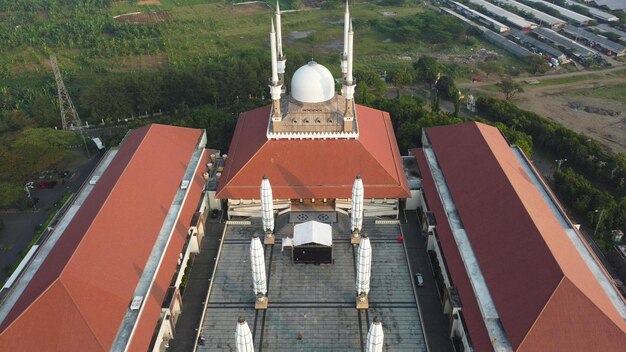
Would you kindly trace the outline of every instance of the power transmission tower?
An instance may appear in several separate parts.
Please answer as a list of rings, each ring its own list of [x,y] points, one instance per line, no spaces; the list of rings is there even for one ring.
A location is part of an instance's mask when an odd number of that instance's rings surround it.
[[[60,110],[61,114],[62,126],[64,130],[74,130],[82,128],[82,124],[65,86],[57,62],[56,55],[52,55],[50,58],[51,64],[54,74],[57,88],[58,88],[58,94]]]

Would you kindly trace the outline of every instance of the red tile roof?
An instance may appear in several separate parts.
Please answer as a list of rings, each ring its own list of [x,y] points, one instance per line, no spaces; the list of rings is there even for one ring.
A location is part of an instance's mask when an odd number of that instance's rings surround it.
[[[433,212],[437,220],[436,231],[440,240],[440,244],[454,286],[456,287],[462,302],[462,311],[473,346],[476,351],[487,351],[492,350],[489,336],[481,315],[480,309],[467,273],[464,269],[465,267],[454,238],[450,227],[446,220],[446,213],[441,202],[432,176],[429,171],[426,158],[421,149],[413,149],[412,154],[416,157],[422,177],[424,196],[427,202],[428,209]]]
[[[594,345],[596,349],[606,351],[615,350],[615,346],[626,346],[626,325],[593,275],[525,171],[498,129],[483,124],[471,122],[459,125],[431,128],[426,131],[473,249],[507,335],[513,348],[519,351],[553,350],[554,341],[569,341],[559,346],[559,350],[587,350],[581,346]],[[465,268],[457,262],[452,265],[448,263],[456,285],[457,277],[466,277]],[[467,313],[465,317],[474,328],[483,325],[481,316]],[[429,205],[440,202],[438,196],[426,188],[431,181],[424,185]],[[471,291],[459,290],[463,304],[474,299]],[[441,239],[447,259],[453,242]],[[424,176],[430,176],[423,158],[417,159]],[[595,334],[596,326],[610,327],[604,335]],[[472,340],[485,341],[480,333]],[[452,235],[445,231],[440,232],[440,237]],[[551,324],[558,323],[558,335]],[[486,348],[481,342],[478,351]],[[414,154],[418,155],[422,152],[415,149]],[[608,333],[611,339],[602,339]],[[568,311],[578,311],[571,314],[564,314]],[[586,319],[575,319],[584,315]]]
[[[130,134],[89,196],[0,326],[0,351],[22,350],[73,351],[110,350],[159,232],[201,135],[202,130],[159,125],[151,125],[135,130]],[[179,254],[183,248],[185,234],[197,205],[204,182],[201,177],[204,168],[198,168],[189,189],[183,209],[179,216],[149,297],[145,297],[145,304],[130,345],[146,351],[160,314],[160,306],[175,271]]]
[[[266,136],[270,107],[264,107],[244,113],[239,118],[233,139],[231,143],[225,168],[218,186],[217,197],[221,199],[258,199],[261,179],[265,174],[270,180],[274,197],[285,199],[310,198],[350,198],[352,185],[357,174],[362,175],[366,198],[405,198],[410,195],[389,115],[385,112],[357,105],[359,136],[358,140],[339,139],[317,140],[268,140]]]

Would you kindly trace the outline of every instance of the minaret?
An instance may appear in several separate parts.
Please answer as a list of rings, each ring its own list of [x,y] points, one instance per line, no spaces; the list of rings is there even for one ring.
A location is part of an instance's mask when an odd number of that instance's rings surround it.
[[[343,51],[341,54],[341,68],[343,76],[343,79],[347,79],[346,78],[348,67],[347,59],[348,53],[348,36],[350,19],[349,10],[348,0],[346,0],[346,6],[344,16],[344,42]]]
[[[353,35],[352,22],[350,19],[349,25],[347,45],[347,70],[342,89],[342,94],[345,99],[344,126],[344,131],[349,132],[353,131],[354,117],[354,98],[355,84],[352,71],[353,65]]]
[[[272,76],[270,80],[270,90],[272,101],[272,108],[271,117],[274,132],[280,132],[282,129],[282,117],[280,103],[282,85],[278,78],[277,61],[276,34],[274,25],[274,21],[272,18],[271,25],[270,39],[271,51],[271,62]]]
[[[286,65],[286,58],[283,52],[282,43],[282,36],[281,15],[278,0],[276,6],[276,12],[275,16],[276,20],[276,28],[277,50],[278,60],[277,65],[279,80],[282,86],[284,87],[284,76]]]

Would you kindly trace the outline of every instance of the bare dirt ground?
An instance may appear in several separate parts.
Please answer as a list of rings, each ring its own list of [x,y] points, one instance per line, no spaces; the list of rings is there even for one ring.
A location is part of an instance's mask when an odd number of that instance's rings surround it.
[[[166,21],[170,18],[170,14],[166,12],[147,12],[145,13],[132,13],[120,15],[114,18],[115,21],[121,23],[139,24],[154,23],[161,23]]]
[[[140,5],[159,5],[161,4],[160,0],[139,0],[137,4]]]
[[[601,71],[589,72],[580,72],[555,76],[536,78],[540,81],[560,77],[587,75],[592,74],[597,77],[570,83],[532,86],[523,83],[524,78],[517,79],[522,85],[526,92],[517,95],[514,101],[520,108],[534,112],[540,115],[560,123],[570,129],[590,137],[596,140],[615,152],[626,153],[626,96],[622,101],[596,98],[584,96],[579,93],[575,94],[570,92],[609,86],[626,85],[626,76],[614,74],[618,71],[624,70],[624,67]],[[495,82],[484,82],[477,84],[461,84],[465,87],[469,88],[471,92],[496,96],[502,98],[502,94],[493,90],[480,89]]]
[[[592,89],[600,83],[594,82],[586,82],[584,83],[572,83],[550,88],[544,88],[530,89],[521,96],[517,104],[520,108],[532,111],[556,121],[573,130],[595,139],[616,152],[626,153],[626,96],[622,102],[611,100],[588,97],[577,95],[567,95],[568,91],[576,89]],[[620,84],[626,84],[626,80],[622,79]],[[609,84],[606,80],[603,84]]]

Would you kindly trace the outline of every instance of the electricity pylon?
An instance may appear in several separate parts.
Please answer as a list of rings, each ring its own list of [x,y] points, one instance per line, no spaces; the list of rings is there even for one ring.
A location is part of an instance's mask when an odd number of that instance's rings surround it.
[[[54,73],[58,94],[60,110],[61,114],[62,126],[64,130],[76,130],[82,128],[82,124],[65,86],[57,62],[56,55],[52,55],[50,58],[52,68]]]

